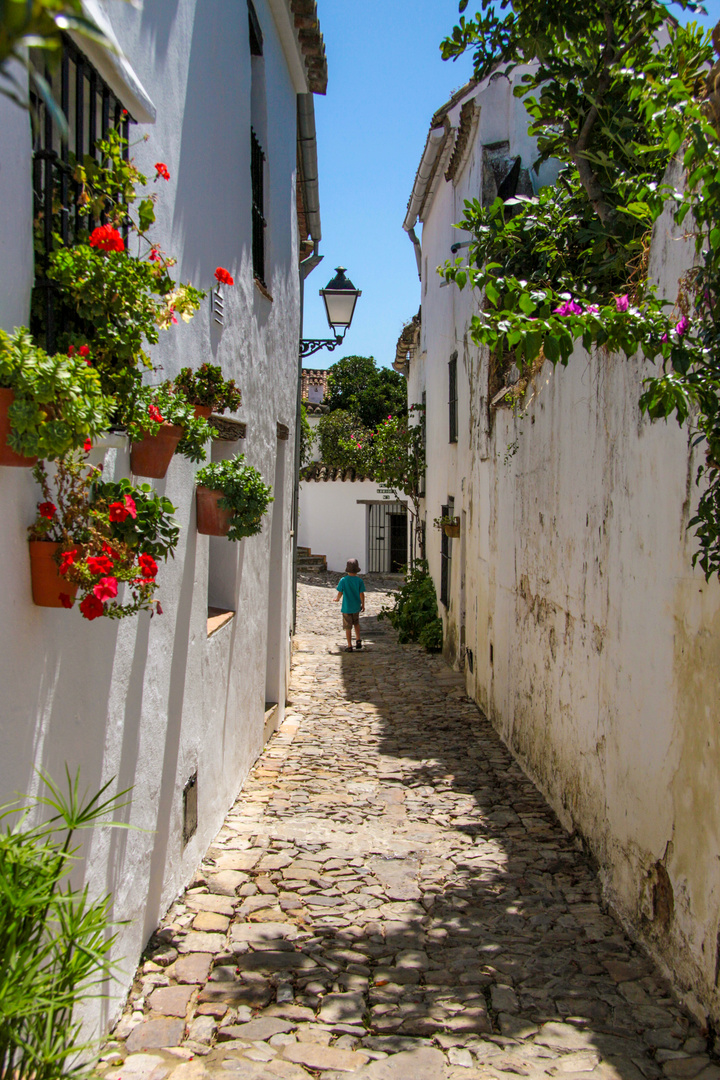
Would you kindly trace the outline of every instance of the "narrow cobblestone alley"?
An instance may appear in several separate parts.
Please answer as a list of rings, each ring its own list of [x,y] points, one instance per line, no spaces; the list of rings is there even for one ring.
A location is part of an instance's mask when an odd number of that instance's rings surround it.
[[[301,584],[290,710],[254,769],[188,891],[174,904],[148,949],[126,1011],[104,1055],[104,1076],[118,1080],[201,1080],[205,1077],[302,1080],[312,1074],[326,1080],[352,1073],[369,1080],[559,1076],[560,1080],[720,1080],[720,1070],[707,1053],[706,1040],[671,998],[666,985],[603,907],[592,866],[563,830],[441,659],[412,646],[399,647],[388,624],[374,618],[388,594],[370,583],[364,624],[368,648],[359,654],[342,654],[339,609],[331,603],[336,575],[320,575]]]

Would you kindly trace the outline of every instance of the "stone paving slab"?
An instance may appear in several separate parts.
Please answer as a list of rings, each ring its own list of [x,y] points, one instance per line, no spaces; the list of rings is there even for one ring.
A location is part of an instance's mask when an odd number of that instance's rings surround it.
[[[720,1068],[707,1039],[673,1000],[666,984],[605,908],[594,871],[464,691],[463,677],[416,646],[399,646],[389,625],[376,617],[387,596],[387,583],[369,578],[362,652],[343,653],[340,620],[332,600],[338,575],[318,574],[300,583],[290,705],[283,724],[269,742],[186,893],[173,905],[147,949],[125,1010],[97,1070],[110,1080],[338,1080],[349,1076],[378,1080],[720,1080]]]

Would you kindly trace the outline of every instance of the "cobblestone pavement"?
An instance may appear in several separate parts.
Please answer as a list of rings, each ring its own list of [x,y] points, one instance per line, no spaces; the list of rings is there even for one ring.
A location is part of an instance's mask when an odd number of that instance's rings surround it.
[[[351,655],[340,651],[343,638],[337,606],[331,603],[337,575],[321,575],[301,583],[290,709],[249,778],[189,889],[171,909],[148,948],[127,1007],[100,1066],[107,1080],[306,1080],[310,1075],[330,1080],[351,1074],[369,1080],[516,1080],[525,1076],[537,1080],[720,1080],[705,1039],[673,1001],[666,985],[603,907],[593,870],[469,699],[458,676],[415,646],[399,647],[388,624],[376,622],[388,582],[370,584],[364,628],[368,649]]]

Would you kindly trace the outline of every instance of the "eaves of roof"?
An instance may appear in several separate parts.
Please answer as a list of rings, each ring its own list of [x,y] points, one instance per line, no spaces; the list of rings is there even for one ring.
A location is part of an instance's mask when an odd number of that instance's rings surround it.
[[[351,468],[342,469],[327,466],[320,462],[313,462],[300,472],[301,481],[326,482],[332,481],[353,482],[373,479]]]

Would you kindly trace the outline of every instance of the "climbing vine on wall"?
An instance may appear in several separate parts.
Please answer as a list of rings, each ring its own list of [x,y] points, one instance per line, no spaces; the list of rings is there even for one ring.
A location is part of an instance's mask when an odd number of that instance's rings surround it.
[[[675,416],[680,424],[691,422],[696,441],[705,444],[705,461],[697,473],[702,489],[697,514],[691,521],[698,544],[694,557],[708,578],[720,572],[720,65],[720,22],[711,36],[694,23],[681,28],[658,0],[525,0],[485,0],[473,19],[463,16],[469,0],[460,0],[460,21],[441,47],[446,60],[472,49],[477,78],[529,64],[515,91],[528,109],[530,132],[537,138],[539,161],[556,159],[561,166],[557,184],[533,198],[519,197],[484,208],[477,200],[467,201],[460,227],[474,236],[466,256],[439,269],[446,280],[477,289],[482,299],[471,323],[472,338],[498,356],[513,355],[522,372],[542,358],[566,365],[576,344],[643,356],[657,364],[657,374],[647,379],[639,406],[653,419]],[[696,258],[672,298],[660,296],[646,277],[652,228],[669,200],[676,222],[694,239]],[[701,4],[675,0],[675,7],[702,12]]]

